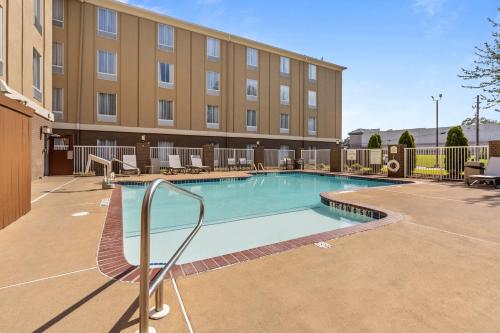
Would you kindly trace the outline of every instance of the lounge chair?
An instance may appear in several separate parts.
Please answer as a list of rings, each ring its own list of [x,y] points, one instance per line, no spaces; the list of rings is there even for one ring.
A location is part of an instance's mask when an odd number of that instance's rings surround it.
[[[202,160],[200,156],[198,155],[192,155],[190,156],[191,160],[191,165],[188,165],[187,168],[190,172],[194,172],[198,173],[202,171],[207,171],[209,174],[210,170],[210,168],[211,167],[202,165]]]
[[[466,184],[469,186],[473,185],[477,183],[481,183],[492,184],[496,189],[500,189],[500,157],[491,157],[485,169],[484,174],[480,175],[470,175],[466,180]]]
[[[138,168],[137,167],[137,163],[136,156],[134,155],[123,155],[122,158],[121,173],[124,174],[140,174],[140,172]]]
[[[246,158],[239,158],[239,166],[241,169],[245,168],[249,168],[251,164]]]
[[[294,165],[292,160],[291,158],[285,157],[280,162],[280,167],[281,167],[285,170],[293,169]]]
[[[230,172],[232,168],[236,168],[237,170],[236,159],[234,158],[228,158],[228,164],[227,162],[228,168],[228,169]]]
[[[180,159],[179,155],[168,155],[168,167],[165,168],[162,172],[162,173],[167,174],[175,174],[180,171],[184,172],[185,174],[186,168],[181,165]]]

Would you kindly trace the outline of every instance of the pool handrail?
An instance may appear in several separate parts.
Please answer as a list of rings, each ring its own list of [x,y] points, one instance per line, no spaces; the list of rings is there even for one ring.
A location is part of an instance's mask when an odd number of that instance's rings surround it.
[[[149,329],[149,299],[156,290],[154,311],[158,314],[164,312],[164,314],[154,317],[154,319],[159,319],[167,314],[164,310],[163,297],[163,281],[165,277],[190,243],[203,224],[204,214],[204,202],[202,197],[176,185],[164,179],[156,179],[150,183],[144,194],[141,211],[141,231],[140,254],[140,282],[139,305],[139,333],[147,333]],[[151,282],[149,278],[150,254],[150,233],[151,229],[150,216],[150,212],[153,198],[157,189],[161,184],[165,184],[178,193],[186,195],[199,201],[200,207],[200,211],[197,224],[191,232],[167,262],[163,266]]]

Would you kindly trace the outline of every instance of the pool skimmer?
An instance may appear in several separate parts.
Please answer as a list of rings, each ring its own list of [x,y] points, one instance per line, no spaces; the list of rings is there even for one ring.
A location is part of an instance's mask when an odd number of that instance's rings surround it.
[[[332,245],[326,242],[321,241],[321,242],[314,243],[314,245],[318,246],[316,247],[327,249],[332,247]]]

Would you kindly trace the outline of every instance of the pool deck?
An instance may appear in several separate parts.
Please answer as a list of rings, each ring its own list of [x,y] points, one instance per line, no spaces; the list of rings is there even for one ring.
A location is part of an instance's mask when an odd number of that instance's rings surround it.
[[[359,191],[329,194],[332,198],[393,211],[403,215],[399,222],[329,241],[332,247],[327,249],[309,245],[200,274],[175,279],[189,321],[195,332],[306,332],[314,331],[363,332],[455,332],[460,331],[497,332],[500,325],[500,192],[490,187],[467,188],[463,184],[420,181],[414,184],[365,189]],[[100,190],[100,178],[49,177],[33,183],[32,211],[0,232],[0,331],[19,332],[29,331],[44,332],[116,331],[133,332],[138,328],[137,306],[138,285],[109,279],[97,270],[96,255],[107,210],[100,201],[110,197],[112,190]],[[166,319],[150,322],[159,332],[188,332],[187,321],[183,313],[172,281],[166,281],[166,299],[172,310]],[[208,175],[187,175],[194,178],[229,176],[234,177],[242,176],[245,172],[215,173]],[[86,216],[72,217],[76,212],[89,212]],[[140,180],[156,178],[145,174]],[[185,175],[167,177],[181,179]]]

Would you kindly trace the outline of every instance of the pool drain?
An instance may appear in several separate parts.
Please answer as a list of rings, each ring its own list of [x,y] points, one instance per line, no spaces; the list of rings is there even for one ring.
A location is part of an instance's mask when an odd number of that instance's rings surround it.
[[[318,243],[314,243],[317,247],[326,249],[331,248],[331,244],[324,242],[316,242]]]

